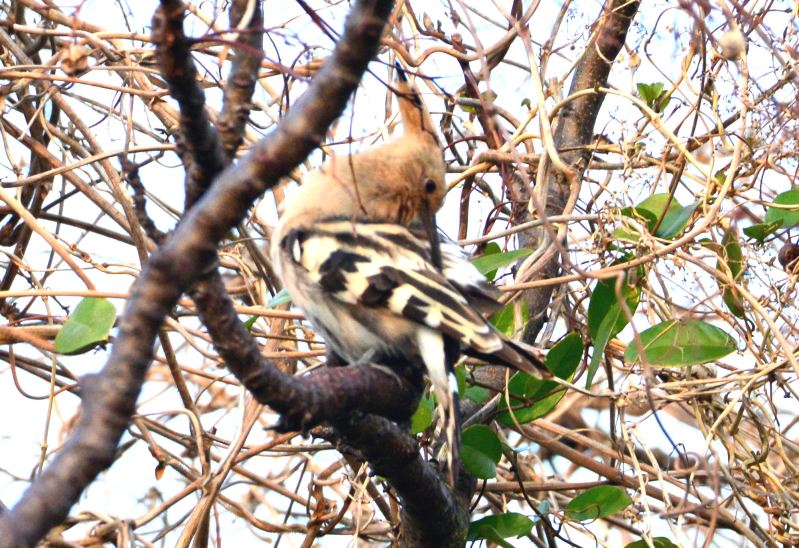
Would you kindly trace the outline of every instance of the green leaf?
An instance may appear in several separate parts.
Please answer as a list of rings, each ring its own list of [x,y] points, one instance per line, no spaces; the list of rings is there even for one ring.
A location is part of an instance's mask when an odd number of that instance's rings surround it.
[[[482,256],[484,256],[501,253],[502,249],[497,242],[492,241],[488,243],[484,246]]]
[[[513,426],[516,422],[523,424],[544,416],[553,410],[566,393],[566,389],[553,380],[546,380],[538,379],[524,372],[518,372],[508,381],[508,392],[510,396],[510,404],[504,395],[499,404],[500,412],[497,419],[502,425]],[[560,340],[548,353],[546,359],[546,365],[558,378],[569,379],[573,375],[581,360],[583,351],[582,339],[578,333],[570,333]]]
[[[467,540],[471,542],[481,539],[483,539],[496,543],[501,546],[513,548],[513,545],[503,540],[510,537],[518,538],[530,534],[534,525],[534,521],[522,514],[509,512],[503,514],[491,515],[480,519],[470,523],[467,536]]]
[[[291,297],[287,290],[284,288],[270,299],[267,304],[267,308],[274,308],[280,305],[288,303],[292,301]]]
[[[249,331],[251,331],[255,323],[258,319],[258,316],[254,315],[253,315],[244,322],[244,324],[245,328]]]
[[[55,348],[57,353],[67,355],[82,353],[108,340],[110,331],[114,324],[116,317],[116,309],[108,300],[101,298],[88,297],[81,300],[67,320],[55,339]]]
[[[783,223],[782,219],[770,223],[756,224],[742,229],[745,235],[761,243],[769,236],[775,233]]]
[[[737,290],[733,287],[727,287],[723,288],[722,299],[725,305],[732,314],[737,317],[742,319],[746,317],[743,298]]]
[[[461,395],[466,388],[467,380],[467,376],[468,376],[465,364],[458,364],[454,369],[454,373],[456,378],[457,386],[457,391]]]
[[[582,338],[578,332],[571,332],[558,341],[548,352],[544,362],[547,368],[559,378],[569,380],[580,363],[582,358],[584,347]]]
[[[490,479],[496,476],[496,465],[502,456],[502,448],[500,440],[494,432],[486,425],[477,424],[467,428],[462,432],[461,451],[461,459],[467,470],[475,477],[479,479]]]
[[[486,254],[473,260],[472,262],[476,269],[490,281],[493,280],[498,269],[512,264],[532,253],[532,249],[520,249],[518,250]]]
[[[594,347],[586,376],[586,388],[590,389],[594,378],[600,366],[602,357],[604,356],[605,350],[612,337],[610,326],[612,319],[609,315],[602,323],[598,337],[594,341]]]
[[[695,202],[684,207],[677,204],[677,208],[670,206],[655,234],[658,237],[665,239],[672,239],[681,233],[687,227],[694,212],[700,204],[700,202]],[[675,204],[673,199],[672,204]]]
[[[521,311],[522,323],[526,324],[529,318],[529,310],[525,301],[513,301],[506,304],[501,310],[491,317],[490,321],[494,327],[506,336],[512,338],[515,332],[516,327],[515,322],[515,306],[521,306]]]
[[[671,540],[665,537],[656,537],[651,539],[652,545],[655,548],[678,548],[678,545],[674,544]],[[646,548],[650,547],[644,539],[632,542],[626,545],[625,548]]]
[[[509,302],[498,312],[490,318],[490,323],[500,332],[507,336],[512,336],[515,329],[514,310],[515,302]]]
[[[465,389],[463,393],[463,397],[471,400],[477,404],[482,404],[486,402],[490,395],[490,391],[485,387],[470,385]]]
[[[471,384],[465,364],[461,364],[455,367],[455,374],[457,382],[458,392],[463,398],[467,398],[478,404],[485,402],[489,396],[489,390],[481,386],[475,386]]]
[[[718,255],[721,255],[723,252],[723,246],[720,244],[713,241],[708,238],[702,238],[697,241],[701,246],[712,251]]]
[[[614,239],[623,242],[639,243],[640,239],[640,235],[636,228],[634,228],[625,224],[625,226],[615,228],[612,233]]]
[[[701,202],[697,202],[683,207],[675,198],[669,199],[670,195],[666,193],[659,193],[648,197],[633,208],[626,208],[621,211],[621,214],[644,221],[650,233],[658,226],[653,235],[665,239],[672,239],[683,231],[687,226],[693,213]],[[662,221],[657,226],[657,221],[662,217]]]
[[[501,254],[502,250],[498,243],[494,242],[490,242],[486,244],[483,250],[483,254],[479,257],[471,260],[473,263],[479,259],[482,259],[491,255]],[[489,281],[493,281],[496,272],[481,272]]]
[[[664,84],[659,82],[651,84],[637,84],[638,95],[644,100],[651,109],[659,113],[663,112],[670,102],[670,98],[664,90]]]
[[[722,243],[716,268],[721,272],[730,274],[733,279],[733,285],[720,281],[722,280],[717,278],[717,282],[722,290],[722,297],[723,301],[732,314],[740,318],[745,318],[744,300],[740,292],[736,286],[736,282],[740,279],[744,269],[743,253],[738,238],[738,234],[736,228],[732,225],[723,232]]]
[[[609,516],[623,510],[631,504],[632,500],[624,489],[616,486],[603,485],[591,488],[577,496],[569,502],[566,508],[566,516],[575,521],[590,521]]]
[[[590,336],[595,342],[600,335],[603,325],[609,331],[610,337],[616,336],[628,323],[628,319],[623,311],[616,292],[616,278],[598,280],[592,294],[589,303],[587,314],[587,321]],[[632,276],[625,272],[620,289],[620,294],[632,314],[635,313],[640,300],[641,291],[633,282],[632,278],[639,279],[644,274],[640,266]],[[613,263],[614,265],[621,264],[627,261]]]
[[[786,228],[790,228],[799,224],[799,189],[792,189],[778,195],[773,202],[776,204],[788,206],[796,206],[792,209],[776,208],[772,206],[768,207],[764,219],[764,224],[769,224],[782,221],[782,226]]]
[[[541,515],[542,516],[550,513],[552,509],[552,503],[547,499],[543,499],[538,503],[536,510],[537,515]]]
[[[614,337],[629,323],[615,291],[616,279],[605,279],[597,282],[590,299],[587,314],[589,333],[594,344],[593,353],[586,377],[586,386],[590,387],[608,343]],[[640,301],[641,289],[635,285],[628,283],[632,277],[629,273],[625,273],[623,282],[620,289],[621,296],[632,314],[634,314]],[[639,279],[643,276],[643,269],[640,267],[635,270],[634,278]]]
[[[664,91],[664,84],[660,82],[649,84],[638,83],[637,86],[638,95],[648,104],[653,104]]]
[[[495,101],[498,96],[495,92],[491,91],[485,91],[480,94],[482,101],[486,104],[491,104]],[[458,106],[465,112],[472,114],[477,114],[477,107],[470,105],[464,105],[462,104]],[[470,97],[464,92],[459,95],[459,97],[469,99]]]
[[[424,395],[420,400],[419,405],[411,418],[411,433],[415,435],[423,432],[429,428],[433,421],[435,408],[435,402],[432,396],[428,395]]]
[[[726,332],[706,322],[699,320],[670,320],[651,327],[640,334],[648,362],[655,366],[684,366],[704,363],[722,358],[737,349],[735,340]],[[623,358],[629,363],[639,360],[639,350],[636,343],[630,342]]]
[[[506,426],[513,426],[517,423],[524,424],[542,417],[549,413],[565,395],[567,390],[554,381],[538,379],[524,372],[517,372],[511,378],[508,384],[508,391],[511,396],[509,404],[504,394],[499,404],[500,412],[497,417],[498,422]]]

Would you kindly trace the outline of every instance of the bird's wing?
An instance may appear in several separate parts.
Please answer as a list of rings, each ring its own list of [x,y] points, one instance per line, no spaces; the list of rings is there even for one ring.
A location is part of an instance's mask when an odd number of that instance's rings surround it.
[[[471,306],[484,314],[492,314],[501,310],[503,306],[498,300],[501,293],[496,287],[488,282],[485,277],[471,262],[471,256],[461,245],[439,230],[438,234],[441,259],[441,273],[453,288],[463,295]],[[409,229],[418,242],[426,259],[430,262],[430,245],[427,239],[427,233],[420,223],[414,223]]]
[[[442,263],[441,273],[459,292],[465,296],[469,303],[483,313],[494,313],[499,311],[503,306],[498,300],[500,292],[496,287],[489,283],[471,262],[471,257],[463,247],[440,231],[439,234]]]
[[[292,261],[305,269],[309,278],[333,298],[345,303],[379,309],[439,331],[484,354],[496,352],[503,348],[504,341],[500,334],[490,326],[457,288],[430,263],[428,246],[401,225],[345,220],[334,220],[315,224],[312,229],[296,230],[286,235],[284,246]],[[455,255],[450,255],[451,268],[455,268]],[[464,265],[473,268],[468,261]]]

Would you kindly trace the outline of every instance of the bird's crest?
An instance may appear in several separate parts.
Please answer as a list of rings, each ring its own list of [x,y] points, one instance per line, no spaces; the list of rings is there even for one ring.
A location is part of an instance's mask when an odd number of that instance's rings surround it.
[[[404,126],[405,135],[416,135],[430,140],[438,145],[436,134],[431,116],[423,101],[417,88],[409,79],[404,69],[396,61],[395,66],[397,79],[395,88],[397,95],[401,116]]]

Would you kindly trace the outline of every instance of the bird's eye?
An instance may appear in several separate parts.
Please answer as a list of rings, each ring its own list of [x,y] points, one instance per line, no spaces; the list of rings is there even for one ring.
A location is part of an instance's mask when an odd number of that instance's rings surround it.
[[[424,187],[425,191],[430,194],[434,192],[437,189],[435,181],[429,179],[425,182]]]

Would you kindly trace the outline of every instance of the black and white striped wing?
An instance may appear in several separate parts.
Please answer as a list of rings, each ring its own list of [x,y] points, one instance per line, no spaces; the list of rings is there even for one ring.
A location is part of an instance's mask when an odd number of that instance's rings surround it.
[[[482,353],[491,353],[500,350],[504,344],[502,337],[490,326],[457,288],[430,263],[428,246],[401,225],[340,220],[319,223],[311,230],[294,231],[286,236],[285,245],[292,261],[304,268],[310,280],[317,284],[327,295],[344,303],[384,309],[392,314],[439,331]]]
[[[449,238],[446,234],[439,232],[440,246],[442,265],[441,271],[443,275],[459,292],[465,296],[469,303],[483,313],[495,313],[501,309],[502,305],[498,300],[500,292],[497,288],[488,282],[472,263],[470,254],[455,241]]]

